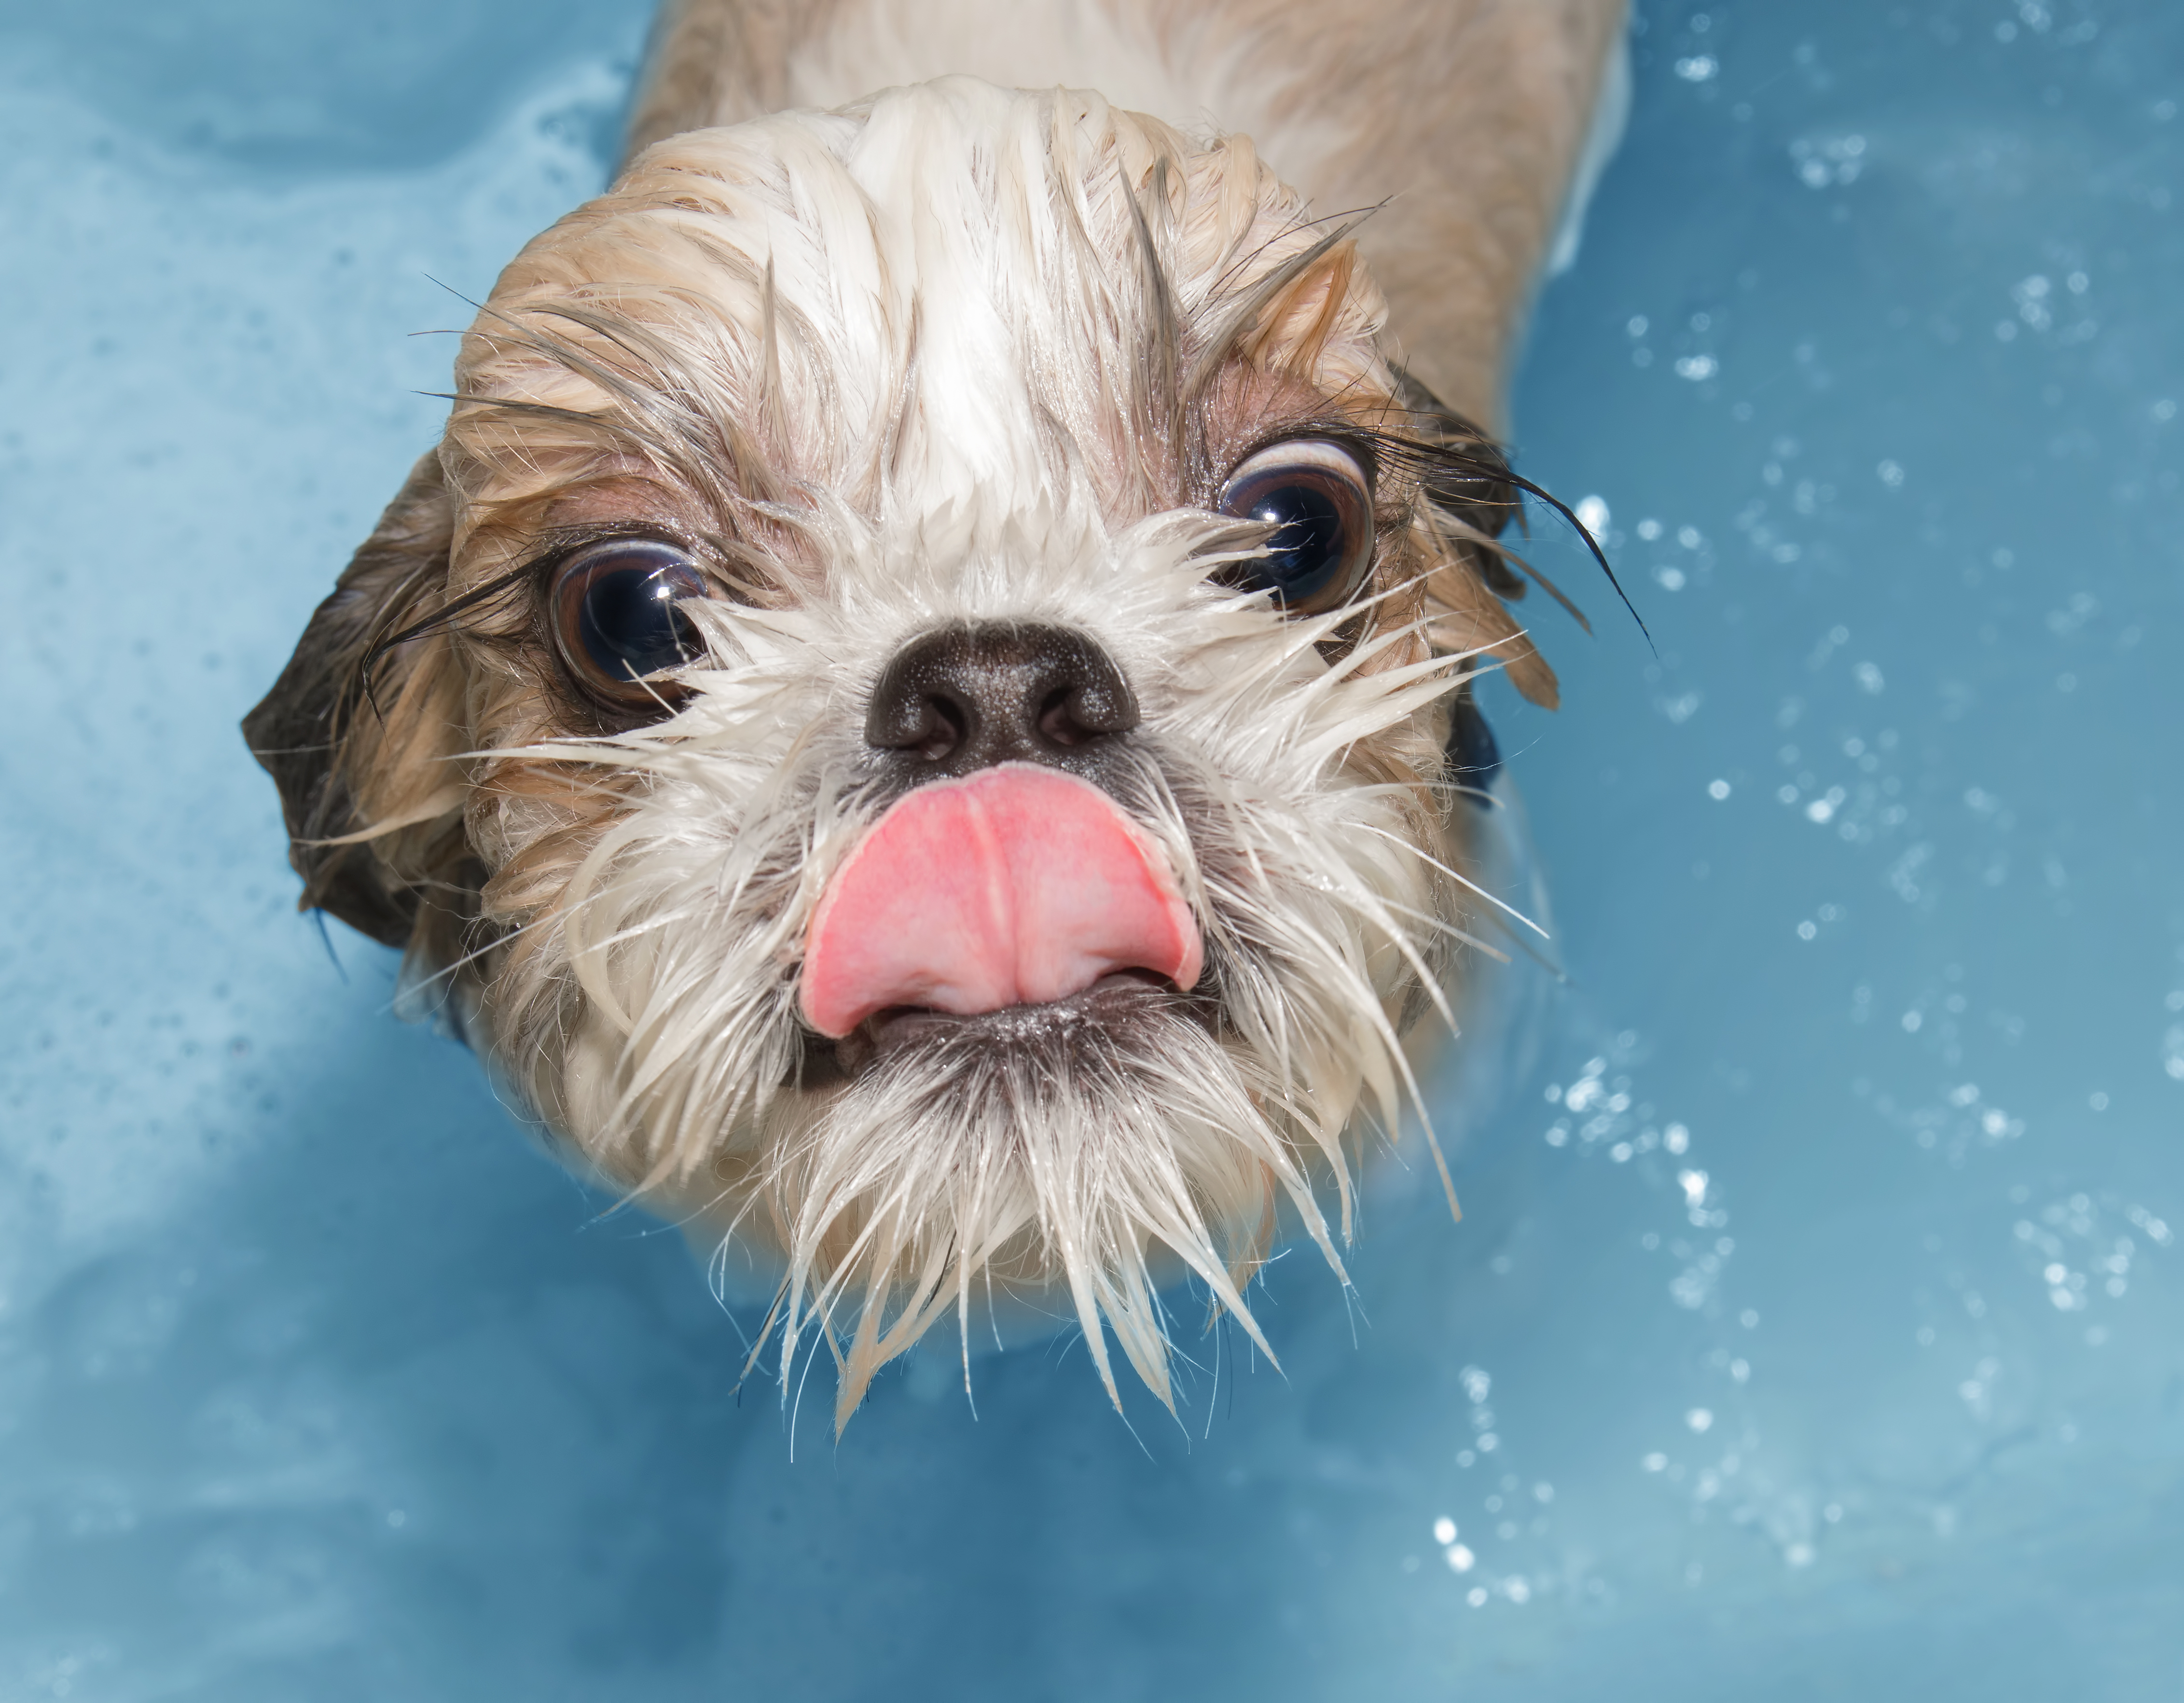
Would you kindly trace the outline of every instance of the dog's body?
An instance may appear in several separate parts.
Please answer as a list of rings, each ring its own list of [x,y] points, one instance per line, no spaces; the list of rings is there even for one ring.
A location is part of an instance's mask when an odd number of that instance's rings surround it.
[[[838,1414],[939,1316],[1065,1289],[1112,1395],[1103,1327],[1165,1399],[1167,1340],[1155,1279],[1186,1268],[1257,1338],[1240,1291],[1287,1207],[1340,1271],[1315,1182],[1351,1203],[1346,1132],[1365,1115],[1392,1127],[1408,1078],[1402,1035],[1437,1010],[1473,902],[1462,770],[1483,744],[1463,682],[1487,665],[1551,703],[1554,679],[1502,604],[1520,587],[1494,543],[1515,497],[1490,437],[1512,338],[1567,192],[1619,19],[1620,0],[1368,0],[1338,19],[1261,0],[766,5],[688,0],[664,19],[624,177],[518,256],[463,342],[451,424],[358,554],[247,732],[281,787],[305,899],[408,951],[407,979],[491,1057],[584,1165],[782,1269],[783,1374],[808,1322],[846,1341]]]
[[[1340,8],[1263,0],[669,0],[630,127],[631,152],[699,125],[739,123],[788,108],[835,108],[879,89],[962,72],[1006,86],[1095,88],[1117,108],[1152,114],[1189,132],[1208,125],[1251,136],[1262,159],[1323,215],[1395,203],[1356,232],[1409,372],[1463,418],[1499,430],[1507,363],[1559,220],[1580,205],[1622,120],[1624,0],[1358,0]]]

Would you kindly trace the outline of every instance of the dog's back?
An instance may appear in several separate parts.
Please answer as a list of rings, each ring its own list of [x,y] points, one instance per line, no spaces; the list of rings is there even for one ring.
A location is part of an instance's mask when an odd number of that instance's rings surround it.
[[[686,129],[738,122],[788,107],[835,107],[882,88],[964,71],[1012,87],[1094,87],[1115,104],[1181,125],[1248,133],[1269,165],[1326,214],[1395,203],[1359,228],[1357,242],[1390,306],[1390,323],[1411,373],[1465,418],[1498,427],[1509,360],[1527,303],[1566,208],[1581,199],[1621,117],[1617,77],[1625,0],[1353,0],[1338,8],[1271,0],[667,0],[631,125],[629,153]]]

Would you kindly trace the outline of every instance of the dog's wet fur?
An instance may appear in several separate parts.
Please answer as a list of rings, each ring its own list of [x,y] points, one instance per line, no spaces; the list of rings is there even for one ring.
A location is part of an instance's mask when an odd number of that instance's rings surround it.
[[[460,344],[448,422],[340,579],[245,732],[281,789],[304,901],[404,952],[404,1003],[438,1013],[514,1085],[577,1164],[720,1242],[722,1260],[777,1272],[781,1377],[816,1336],[838,1360],[838,1423],[883,1365],[940,1319],[1044,1298],[1075,1316],[1112,1398],[1109,1338],[1162,1400],[1172,1399],[1162,1280],[1186,1272],[1271,1355],[1244,1295],[1286,1214],[1340,1275],[1363,1132],[1392,1132],[1416,1092],[1405,1038],[1441,1024],[1485,904],[1471,883],[1474,828],[1500,760],[1469,683],[1489,667],[1551,705],[1555,679],[1506,606],[1526,584],[1501,541],[1520,500],[1472,364],[1444,363],[1476,395],[1447,404],[1401,358],[1358,215],[1289,187],[1240,132],[1190,133],[1086,92],[946,76],[838,106],[742,117],[694,53],[774,54],[793,93],[795,57],[755,10],[694,0],[667,18],[638,123],[657,135],[609,190],[532,242],[504,271]],[[1163,853],[1203,939],[1205,970],[1191,988],[1124,971],[1055,1002],[966,1015],[895,1006],[830,1039],[799,1008],[805,933],[831,875],[876,821],[917,787],[1006,761],[1051,765],[1098,786]],[[1354,498],[1355,572],[1309,595],[1269,576],[1287,532],[1237,509],[1238,470],[1295,460]],[[1565,187],[1615,7],[1572,4],[1559,47],[1580,72],[1528,163],[1531,249],[1492,304],[1497,363]],[[605,630],[584,587],[655,568],[649,625]],[[617,679],[599,647],[653,645]],[[815,7],[805,47],[856,8]]]

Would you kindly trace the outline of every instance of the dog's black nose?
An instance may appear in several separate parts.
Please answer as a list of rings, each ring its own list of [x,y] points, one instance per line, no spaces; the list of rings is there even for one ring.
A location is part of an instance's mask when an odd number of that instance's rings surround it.
[[[1045,624],[956,624],[922,635],[905,647],[887,665],[872,697],[864,737],[873,748],[899,754],[918,780],[953,777],[1007,761],[1030,761],[1067,771],[1095,781],[1115,758],[1117,737],[1137,726],[1141,716],[1134,696],[1117,666],[1098,644],[1081,633]]]

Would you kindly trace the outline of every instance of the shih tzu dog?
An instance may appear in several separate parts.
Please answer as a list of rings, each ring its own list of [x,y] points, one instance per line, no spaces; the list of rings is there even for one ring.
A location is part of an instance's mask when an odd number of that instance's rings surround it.
[[[1269,1355],[1244,1292],[1284,1223],[1309,1237],[1339,1276],[1362,1131],[1392,1132],[1415,1088],[1406,1038],[1440,1023],[1486,901],[1472,880],[1480,795],[1496,759],[1467,683],[1489,666],[1549,704],[1555,679],[1506,607],[1526,583],[1499,540],[1523,490],[1492,437],[1508,346],[1571,186],[1619,33],[1621,0],[1364,0],[1336,14],[1266,0],[683,0],[663,19],[619,181],[532,242],[504,271],[460,344],[448,424],[350,564],[245,732],[280,787],[304,900],[404,951],[404,988],[487,1055],[580,1165],[768,1273],[782,1366],[823,1341],[839,1366],[838,1425],[881,1367],[940,1320],[1041,1305],[1075,1317],[1112,1399],[1111,1342],[1162,1400],[1172,1399],[1163,1285],[1190,1277]]]

